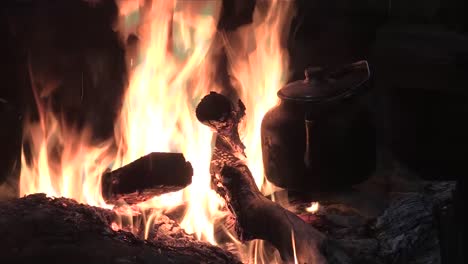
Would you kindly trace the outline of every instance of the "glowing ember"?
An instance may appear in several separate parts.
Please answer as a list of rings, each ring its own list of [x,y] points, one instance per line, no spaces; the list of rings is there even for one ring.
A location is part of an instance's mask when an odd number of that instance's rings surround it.
[[[317,202],[312,202],[310,206],[306,208],[306,211],[311,213],[314,214],[319,210],[319,203]]]
[[[20,196],[41,192],[51,196],[63,196],[85,203],[110,209],[115,207],[103,201],[100,188],[101,176],[108,168],[115,169],[127,164],[151,152],[182,152],[194,169],[193,183],[182,191],[162,195],[132,207],[119,205],[115,212],[121,216],[110,226],[114,230],[120,230],[123,222],[132,224],[135,216],[146,220],[145,235],[147,239],[152,222],[166,210],[183,204],[188,207],[181,225],[188,233],[192,233],[199,239],[215,244],[213,222],[226,212],[222,211],[223,201],[210,187],[210,166],[212,131],[196,120],[194,107],[208,91],[220,91],[215,82],[216,67],[214,40],[220,36],[223,41],[215,42],[225,47],[228,54],[229,72],[235,86],[248,111],[243,133],[249,165],[254,175],[257,185],[268,191],[264,178],[260,139],[260,126],[264,114],[277,103],[276,91],[285,83],[288,72],[288,58],[284,43],[292,16],[292,1],[258,1],[252,24],[244,26],[233,32],[217,32],[216,28],[222,1],[213,0],[185,1],[166,0],[132,1],[117,1],[120,13],[118,29],[125,40],[131,32],[139,36],[139,55],[129,61],[130,80],[127,88],[119,117],[115,125],[115,137],[104,142],[94,143],[90,129],[76,129],[68,125],[51,111],[50,103],[41,98],[43,88],[36,83],[34,71],[30,68],[30,76],[39,114],[39,121],[28,120],[24,128]],[[248,261],[263,262],[265,252],[262,242],[254,241],[244,251],[243,258]]]
[[[112,230],[117,231],[120,229],[118,224],[114,222],[112,222],[111,226]]]

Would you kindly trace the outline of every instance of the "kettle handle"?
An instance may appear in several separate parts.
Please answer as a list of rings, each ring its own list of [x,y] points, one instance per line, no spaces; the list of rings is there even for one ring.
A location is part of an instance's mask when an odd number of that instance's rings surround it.
[[[343,99],[355,95],[360,91],[365,90],[366,87],[362,85],[369,80],[370,76],[370,71],[368,63],[365,59],[354,63],[349,64],[339,67],[327,74],[326,78],[336,81],[341,78],[343,81],[346,77],[351,78],[353,74],[357,79],[354,80],[353,84],[350,88],[345,90],[340,94],[336,95],[332,100]],[[354,73],[351,75],[349,74]]]
[[[309,116],[309,114],[307,113],[304,120],[305,125],[305,129],[306,137],[305,143],[304,162],[306,168],[309,169],[311,166],[311,135],[313,127],[315,123],[315,121],[310,119]]]

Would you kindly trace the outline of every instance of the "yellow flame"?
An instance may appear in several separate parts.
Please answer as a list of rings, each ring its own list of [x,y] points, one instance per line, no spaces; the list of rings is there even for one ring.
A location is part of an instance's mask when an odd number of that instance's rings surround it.
[[[287,82],[288,68],[288,56],[285,44],[285,40],[292,17],[293,1],[271,0],[272,1],[257,1],[257,6],[254,12],[253,23],[246,25],[231,33],[224,34],[230,64],[229,72],[234,81],[234,85],[238,91],[241,99],[246,106],[247,112],[245,126],[243,130],[244,141],[249,168],[254,176],[257,186],[262,187],[265,179],[263,167],[260,137],[262,119],[268,110],[278,103],[277,91]]]
[[[43,100],[39,98],[38,89],[31,68],[29,68],[32,86],[39,112],[39,122],[31,121],[24,126],[23,142],[27,143],[28,148],[23,148],[21,155],[21,161],[22,165],[19,185],[21,196],[32,193],[43,192],[51,196],[61,196],[73,198],[81,202],[109,208],[102,199],[101,191],[99,187],[102,173],[106,170],[107,166],[112,160],[108,154],[111,148],[110,142],[105,142],[92,146],[91,132],[87,130],[78,131],[72,127],[68,127],[63,120],[58,119]]]
[[[214,243],[213,230],[213,219],[218,212],[221,200],[210,188],[209,163],[210,165],[212,132],[205,126],[196,120],[194,113],[195,107],[201,98],[211,90],[217,89],[213,81],[213,64],[208,53],[216,32],[216,25],[220,6],[218,1],[173,1],[161,0],[152,2],[152,6],[140,6],[144,9],[137,32],[140,38],[141,61],[132,72],[116,133],[117,139],[123,142],[120,146],[120,160],[116,163],[116,167],[124,165],[150,152],[182,152],[192,164],[194,171],[192,184],[185,190],[160,196],[141,204],[142,208],[164,208],[178,205],[189,200],[187,212],[181,225],[188,233],[195,233],[198,238]],[[126,8],[124,13],[130,12]]]
[[[276,91],[287,81],[288,67],[288,57],[284,43],[292,14],[292,1],[273,0],[269,1],[258,0],[252,24],[244,26],[233,32],[215,32],[222,1],[214,0],[182,1],[170,0],[118,0],[120,18],[118,29],[125,39],[131,32],[139,36],[139,54],[129,61],[130,78],[120,113],[115,125],[115,139],[98,143],[94,142],[90,129],[74,129],[53,113],[47,103],[37,95],[42,87],[35,87],[34,72],[29,70],[39,110],[39,121],[29,121],[25,126],[20,189],[20,195],[43,192],[51,196],[65,196],[87,204],[109,208],[114,206],[105,203],[101,194],[100,186],[101,174],[110,167],[114,169],[127,164],[151,152],[182,152],[193,166],[194,174],[191,185],[181,191],[158,196],[135,207],[120,207],[116,212],[122,216],[111,224],[113,230],[121,229],[124,222],[132,226],[134,217],[142,217],[146,223],[143,231],[146,239],[149,235],[152,222],[166,209],[186,203],[187,209],[181,225],[187,232],[192,233],[199,239],[215,244],[213,221],[223,213],[220,209],[224,202],[210,188],[210,164],[212,132],[208,128],[197,121],[194,114],[196,105],[204,95],[213,90],[219,90],[215,82],[216,64],[214,50],[215,37],[220,36],[228,54],[229,71],[233,84],[247,108],[247,118],[242,132],[249,164],[258,186],[264,186],[263,191],[268,191],[268,185],[264,179],[260,137],[261,122],[266,112],[277,103]],[[262,240],[245,245],[236,242],[249,253],[242,259],[256,263],[270,263],[265,256],[266,250]]]
[[[187,160],[191,162],[194,169],[194,175],[190,186],[182,191],[166,194],[140,204],[139,209],[164,209],[182,204],[187,201],[187,212],[181,224],[187,232],[194,233],[200,239],[215,243],[213,232],[213,220],[218,213],[221,200],[210,188],[210,176],[209,171],[212,133],[208,128],[197,121],[194,115],[196,103],[211,90],[217,90],[213,81],[213,62],[208,55],[215,35],[220,6],[220,1],[176,1],[160,0],[158,1],[119,1],[122,20],[131,14],[139,16],[137,25],[130,23],[127,29],[125,23],[120,26],[124,35],[136,30],[140,40],[140,61],[133,65],[119,118],[115,126],[115,140],[117,151],[112,146],[112,142],[105,142],[99,145],[92,142],[92,133],[88,130],[75,130],[53,114],[50,108],[43,104],[43,99],[36,96],[39,107],[40,121],[26,124],[24,138],[29,144],[28,154],[23,151],[20,190],[21,195],[39,192],[43,192],[51,196],[63,196],[73,198],[80,202],[110,208],[103,200],[100,191],[100,179],[103,172],[113,163],[113,170],[151,152],[182,152]],[[128,212],[120,211],[121,215],[127,215],[128,222],[132,222]],[[149,224],[156,216],[149,215],[146,218]],[[34,75],[31,70],[31,78],[34,84]],[[33,88],[36,93],[41,89]],[[159,210],[152,210],[155,215]]]
[[[288,75],[288,55],[285,43],[294,10],[294,1],[271,0],[266,2],[259,0],[255,8],[252,23],[241,27],[233,32],[226,32],[222,35],[227,52],[229,63],[229,73],[232,79],[232,83],[246,107],[246,118],[242,131],[243,141],[246,147],[247,162],[257,185],[265,195],[274,191],[274,186],[267,181],[264,174],[261,145],[261,123],[265,114],[278,103],[277,91],[286,83]],[[246,247],[238,247],[244,259],[254,263],[281,263],[280,259],[274,255],[271,249],[267,249],[264,241],[253,241],[248,243]]]

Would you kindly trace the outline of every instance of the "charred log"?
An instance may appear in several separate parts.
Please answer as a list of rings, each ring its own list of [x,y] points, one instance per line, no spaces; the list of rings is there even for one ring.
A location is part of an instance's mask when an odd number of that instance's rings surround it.
[[[124,200],[127,204],[135,204],[165,193],[181,190],[191,183],[191,179],[193,172],[191,165],[184,157],[182,153],[158,153],[154,152],[147,155],[129,164],[111,172],[105,173],[102,178],[102,190],[103,196],[106,202],[113,203],[120,199]]]
[[[294,236],[296,249],[299,254],[299,263],[321,263],[325,262],[320,249],[325,239],[324,235],[309,225],[293,213],[264,197],[255,184],[253,177],[245,162],[244,146],[240,139],[238,132],[238,126],[245,114],[245,107],[241,101],[235,106],[223,95],[212,92],[201,101],[196,110],[197,119],[215,130],[217,134],[211,164],[212,185],[216,192],[224,198],[229,209],[236,218],[236,232],[238,237],[242,242],[254,239],[262,239],[268,241],[277,248],[283,260],[290,262],[294,261],[294,252],[292,246],[292,240]]]
[[[109,263],[240,263],[233,255],[217,247],[182,236],[170,236],[161,223],[157,222],[158,227],[155,233],[155,238],[150,240],[142,240],[125,231],[115,231],[110,227],[115,216],[114,212],[109,210],[80,204],[73,200],[64,198],[48,198],[43,194],[35,194],[20,199],[16,199],[0,203],[0,245],[2,253],[2,263],[30,263],[35,262],[39,259],[44,263],[94,263],[98,264]],[[159,235],[167,233],[167,237]]]

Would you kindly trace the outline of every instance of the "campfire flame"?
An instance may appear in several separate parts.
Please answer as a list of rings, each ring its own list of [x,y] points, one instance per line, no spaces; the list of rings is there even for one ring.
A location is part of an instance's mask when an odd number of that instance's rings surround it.
[[[111,206],[106,204],[102,197],[100,188],[101,176],[113,159],[108,154],[111,148],[110,142],[101,143],[96,146],[92,143],[91,132],[87,129],[80,131],[72,127],[68,127],[65,121],[55,116],[51,109],[50,102],[42,98],[40,93],[41,88],[36,86],[36,80],[31,68],[29,67],[30,78],[34,96],[38,107],[39,121],[30,121],[25,124],[23,132],[23,149],[21,155],[20,195],[24,195],[41,192],[45,193],[50,196],[58,197],[60,196],[73,198],[81,202],[96,206],[111,208]]]
[[[105,204],[100,191],[101,176],[106,170],[119,168],[151,152],[182,152],[187,160],[191,162],[194,172],[192,184],[183,190],[159,196],[138,205],[139,209],[150,213],[143,218],[147,221],[144,232],[147,239],[152,221],[166,209],[185,204],[187,208],[181,227],[201,240],[216,244],[213,227],[214,220],[222,215],[223,200],[210,188],[209,164],[210,166],[212,132],[195,119],[195,106],[208,91],[221,91],[215,80],[217,62],[213,53],[221,44],[226,49],[229,63],[228,69],[233,85],[247,108],[247,115],[242,132],[249,164],[257,184],[265,193],[270,190],[264,177],[260,138],[261,121],[266,112],[277,103],[276,91],[287,81],[288,69],[288,57],[284,44],[293,10],[291,1],[257,1],[253,23],[242,27],[233,32],[217,32],[216,28],[222,2],[217,0],[183,1],[158,0],[148,1],[123,1],[117,1],[121,18],[119,22],[118,29],[124,39],[131,33],[138,35],[140,41],[138,56],[129,60],[129,82],[119,116],[116,122],[114,139],[97,143],[93,141],[91,130],[73,128],[51,111],[50,103],[41,96],[41,88],[36,85],[34,70],[30,69],[30,75],[39,115],[39,121],[29,120],[24,127],[24,145],[21,159],[20,196],[41,192],[54,196],[64,196],[88,204],[111,209],[115,205]],[[265,263],[263,243],[256,241],[248,245],[246,260]],[[120,209],[115,211],[122,217],[112,224],[114,231],[122,228],[123,222],[132,222],[133,209]]]
[[[188,233],[195,233],[198,238],[214,243],[213,230],[213,219],[222,203],[220,198],[210,188],[209,163],[210,165],[212,132],[194,117],[195,108],[200,99],[211,90],[217,90],[213,80],[213,62],[210,58],[209,53],[216,31],[216,24],[220,8],[219,1],[161,1],[152,1],[151,6],[134,5],[132,10],[127,1],[122,1],[121,14],[125,17],[141,9],[139,25],[135,30],[140,39],[141,61],[135,66],[130,76],[130,81],[116,131],[117,138],[120,142],[119,157],[116,167],[127,164],[150,152],[182,152],[187,160],[191,161],[194,171],[192,184],[183,191],[163,195],[146,202],[140,206],[146,208],[167,208],[187,202],[187,212],[181,225]]]
[[[261,126],[262,120],[267,111],[278,103],[277,91],[286,83],[288,74],[288,55],[285,47],[287,34],[291,20],[293,8],[292,1],[274,1],[258,1],[257,6],[254,12],[253,22],[238,29],[234,32],[224,34],[225,45],[230,63],[229,72],[233,80],[233,83],[248,111],[243,132],[249,167],[254,176],[257,186],[269,187],[265,182],[260,139]]]

